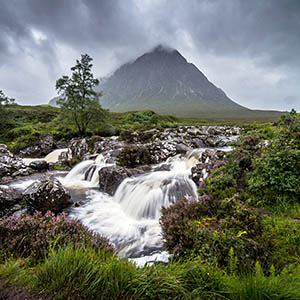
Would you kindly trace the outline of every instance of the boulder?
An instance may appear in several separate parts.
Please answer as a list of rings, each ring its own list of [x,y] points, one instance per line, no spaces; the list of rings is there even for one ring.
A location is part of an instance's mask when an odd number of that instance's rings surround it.
[[[2,217],[5,215],[11,214],[15,212],[13,208],[13,206],[20,202],[22,199],[22,193],[15,189],[9,186],[4,185],[0,185],[0,217]]]
[[[0,185],[0,207],[9,207],[16,204],[17,203],[22,200],[22,193],[15,189],[9,186],[5,185]]]
[[[50,210],[51,211],[56,213],[60,212],[65,208],[72,204],[69,193],[62,185],[57,179],[51,179],[47,177],[43,177],[43,178],[35,182],[28,187],[23,193],[23,197],[30,211],[40,211],[44,213]]]
[[[42,155],[46,155],[53,151],[54,145],[54,141],[52,136],[42,135],[40,137],[40,145],[41,153]]]
[[[33,169],[38,171],[47,170],[49,168],[49,164],[44,160],[36,160],[31,162],[30,161],[29,167]]]
[[[181,143],[182,144],[176,144],[175,149],[176,147],[176,153],[181,154],[185,154],[191,151],[192,149],[185,145]]]
[[[13,177],[21,175],[30,175],[30,169],[26,167],[22,159],[19,158],[15,156],[8,150],[6,145],[2,144],[0,144],[0,178],[7,177]]]
[[[108,167],[105,167],[99,170],[99,182],[100,190],[112,196],[113,196],[118,187],[125,178],[138,175],[144,173],[144,171],[139,169],[128,169],[123,167],[117,166],[112,166]]]
[[[21,150],[20,153],[20,157],[27,158],[37,158],[41,157],[42,153],[40,146],[36,146],[38,145],[34,146],[30,146]]]
[[[83,139],[73,138],[70,142],[68,148],[69,148],[71,152],[72,158],[76,157],[80,159],[82,159],[88,152],[89,154],[89,148],[86,140],[84,137]]]

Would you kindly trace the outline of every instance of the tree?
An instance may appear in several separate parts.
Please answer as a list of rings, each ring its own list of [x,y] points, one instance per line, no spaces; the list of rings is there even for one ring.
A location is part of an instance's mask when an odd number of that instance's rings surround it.
[[[56,88],[61,96],[57,103],[71,118],[77,128],[78,134],[81,136],[85,136],[89,125],[94,121],[102,122],[106,115],[107,111],[102,108],[99,102],[99,98],[102,94],[95,91],[94,88],[99,84],[99,80],[95,78],[91,71],[92,65],[92,58],[87,54],[81,55],[81,60],[76,60],[76,65],[71,68],[72,73],[72,77],[63,76],[56,81]]]
[[[14,104],[15,99],[7,97],[1,89],[0,92],[0,123],[1,129],[3,129],[2,126],[7,123],[9,115],[8,114],[7,107],[12,104]]]

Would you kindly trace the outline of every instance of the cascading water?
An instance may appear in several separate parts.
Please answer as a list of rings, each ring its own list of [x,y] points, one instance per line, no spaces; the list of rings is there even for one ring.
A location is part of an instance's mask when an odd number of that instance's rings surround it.
[[[70,217],[78,218],[91,229],[100,233],[109,238],[111,242],[115,245],[119,255],[134,258],[145,256],[143,263],[147,260],[151,260],[154,257],[160,260],[166,260],[166,252],[161,252],[163,247],[159,222],[160,213],[162,206],[167,207],[176,201],[186,196],[197,198],[197,188],[194,182],[189,178],[191,173],[191,167],[186,160],[176,157],[164,163],[169,167],[170,171],[154,171],[131,178],[127,178],[121,183],[113,197],[96,190],[87,190],[87,196],[89,200],[84,206],[73,208],[70,212]],[[95,169],[97,162],[89,161],[83,161],[72,169],[68,175],[63,179],[61,179],[62,183],[68,187],[86,187],[92,183],[94,175],[92,175],[91,181],[83,180],[90,178],[89,171],[94,166],[93,174],[98,173],[99,168],[107,165],[103,160],[98,166],[100,167]]]
[[[106,166],[110,166],[113,164],[108,164],[106,163],[102,154],[101,154],[94,160],[85,160],[76,165],[68,174],[65,178],[58,178],[65,187],[70,189],[83,188],[90,188],[97,187],[99,183],[99,173],[98,173],[100,169]]]

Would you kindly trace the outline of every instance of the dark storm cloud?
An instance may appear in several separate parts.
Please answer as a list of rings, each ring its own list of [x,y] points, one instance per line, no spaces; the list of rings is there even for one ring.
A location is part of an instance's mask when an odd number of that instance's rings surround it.
[[[23,103],[46,103],[54,94],[55,80],[69,69],[81,53],[89,53],[94,59],[95,73],[102,76],[114,69],[122,63],[134,58],[159,43],[167,44],[180,50],[187,58],[198,66],[215,83],[227,92],[230,97],[240,103],[255,108],[289,109],[293,106],[300,110],[300,94],[298,86],[300,75],[298,68],[300,64],[300,0],[253,0],[249,1],[237,0],[191,0],[187,1],[175,0],[97,0],[9,0],[1,0],[0,19],[0,88]]]

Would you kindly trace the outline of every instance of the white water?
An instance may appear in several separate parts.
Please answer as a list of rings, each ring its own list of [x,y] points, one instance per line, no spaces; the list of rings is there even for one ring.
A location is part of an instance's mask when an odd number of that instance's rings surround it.
[[[29,166],[30,163],[34,161],[44,160],[49,163],[55,163],[59,161],[59,155],[63,152],[67,152],[68,150],[68,148],[64,148],[62,149],[57,149],[48,154],[46,157],[42,158],[24,158],[22,159],[25,165],[28,166]]]
[[[104,167],[113,165],[105,163],[104,157],[100,154],[95,160],[85,160],[76,165],[68,174],[65,178],[60,177],[58,178],[63,185],[67,188],[71,189],[86,188],[91,188],[99,186],[99,170]]]
[[[170,162],[170,160],[166,162],[170,165],[171,171],[152,171],[149,173],[126,179],[121,183],[113,197],[99,191],[91,190],[87,192],[90,201],[83,206],[77,208],[73,208],[70,213],[71,217],[78,218],[91,229],[107,237],[116,247],[119,255],[134,258],[138,258],[137,263],[140,264],[156,259],[166,261],[168,256],[166,252],[162,252],[163,246],[159,221],[162,206],[168,207],[176,201],[186,196],[191,196],[197,199],[197,189],[195,183],[189,178],[191,171],[187,164],[185,159],[181,159],[177,157]],[[85,180],[88,170],[93,164],[102,167],[107,165],[102,159],[102,162],[84,161],[77,165],[71,171],[61,182],[70,188],[69,182],[78,187],[87,187],[87,185],[92,184],[93,178],[98,171],[96,167],[90,181]]]

